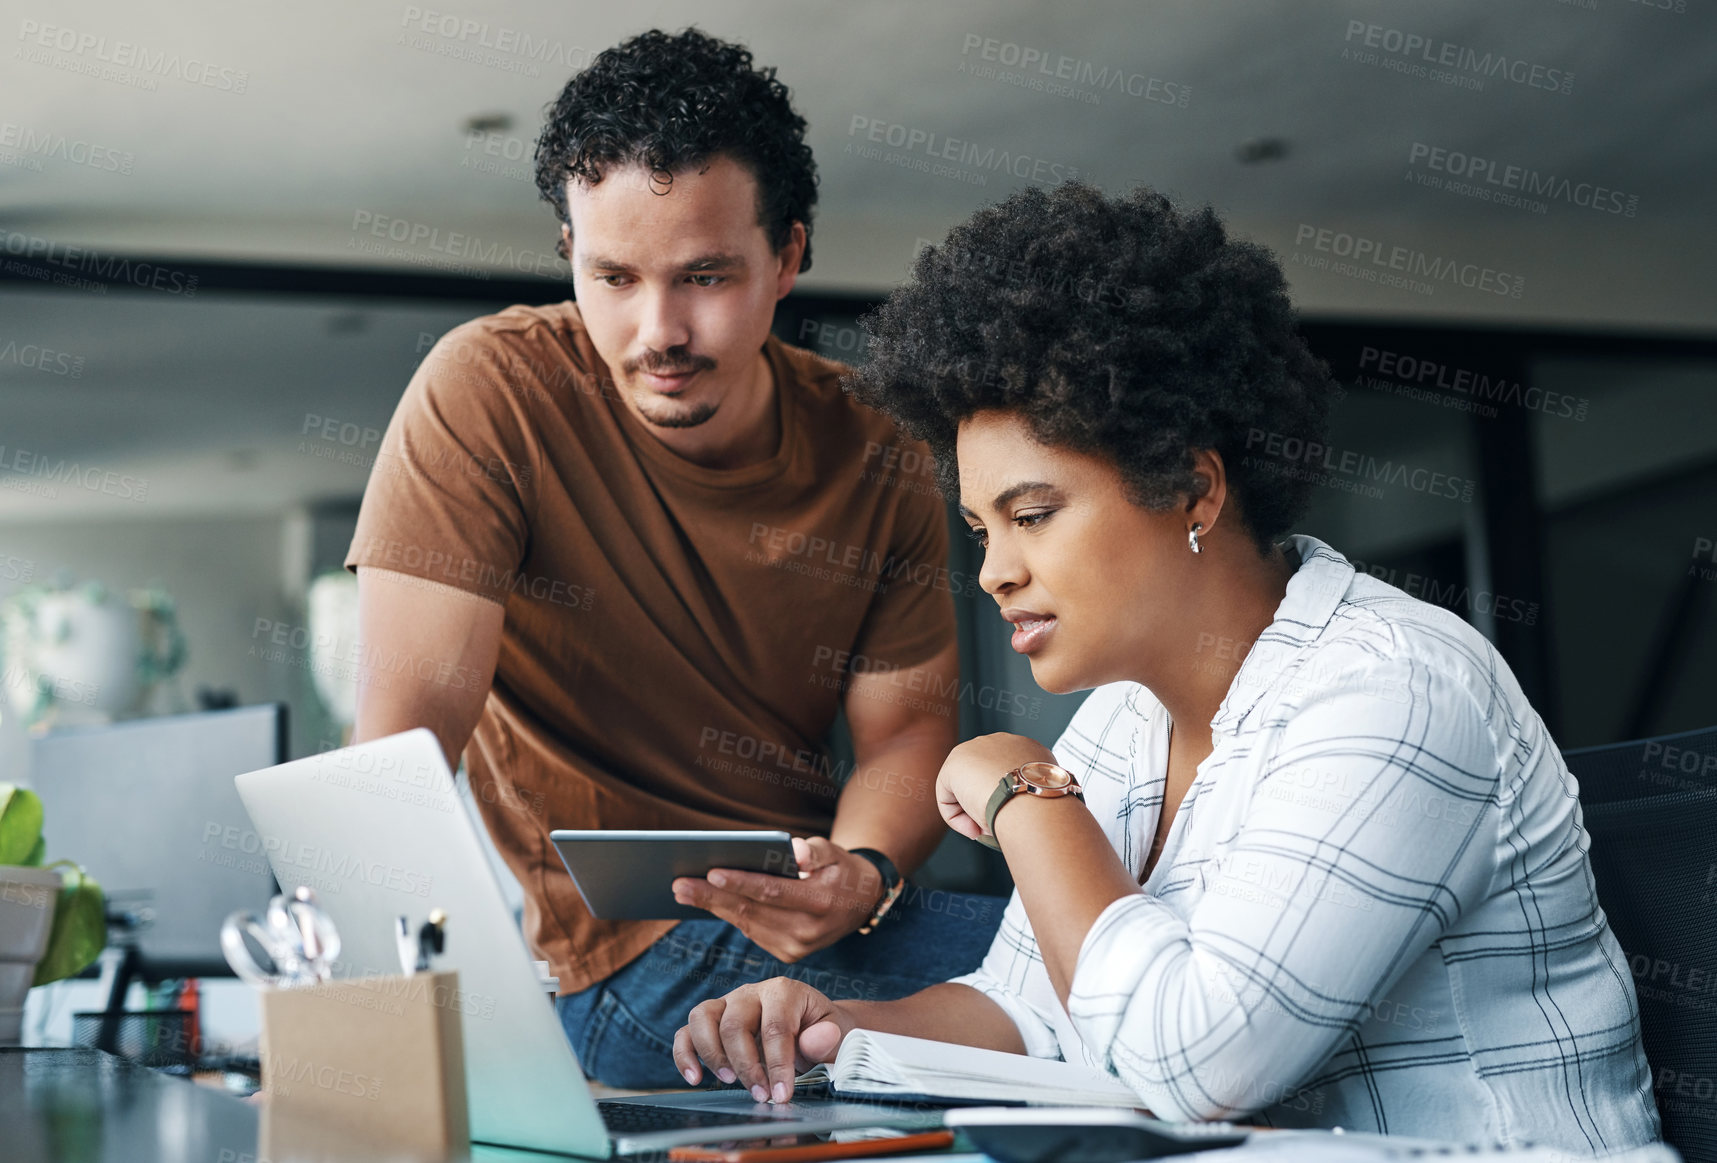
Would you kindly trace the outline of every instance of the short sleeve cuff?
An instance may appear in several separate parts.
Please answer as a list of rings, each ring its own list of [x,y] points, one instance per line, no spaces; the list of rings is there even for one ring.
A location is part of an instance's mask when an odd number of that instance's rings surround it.
[[[1006,989],[1001,982],[982,969],[950,980],[950,984],[965,985],[982,993],[1000,1006],[1017,1028],[1028,1055],[1036,1058],[1057,1059],[1063,1056],[1059,1041],[1051,1028],[1019,997]]]
[[[382,536],[367,536],[361,529],[344,560],[344,567],[352,572],[367,568],[386,571],[436,585],[449,587],[504,605],[511,592],[529,593],[533,581],[538,589],[552,589],[558,594],[575,593],[580,588],[545,578],[539,581],[512,569],[505,569],[471,555],[452,551],[426,550],[419,543]]]

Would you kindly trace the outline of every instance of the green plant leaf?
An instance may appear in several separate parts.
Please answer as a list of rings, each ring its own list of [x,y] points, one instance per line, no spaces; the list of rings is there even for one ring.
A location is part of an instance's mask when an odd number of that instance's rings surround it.
[[[61,869],[62,886],[57,900],[46,950],[37,965],[33,985],[41,985],[75,975],[97,958],[106,943],[105,904],[100,886],[79,867],[72,865]]]
[[[0,866],[28,864],[30,855],[37,851],[41,837],[43,813],[41,802],[33,791],[9,785],[0,785],[4,797],[0,801]]]
[[[40,867],[45,859],[45,837],[38,837],[36,846],[22,864],[28,867]]]

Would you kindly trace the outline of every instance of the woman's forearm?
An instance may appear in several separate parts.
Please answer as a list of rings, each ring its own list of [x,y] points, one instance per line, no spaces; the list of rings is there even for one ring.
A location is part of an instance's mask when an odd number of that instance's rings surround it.
[[[1079,800],[1071,798],[1042,799],[1019,794],[996,815],[994,827],[1051,982],[1062,1005],[1066,1006],[1079,954],[1087,934],[1101,913],[1117,899],[1140,892],[1138,883],[1121,862],[1095,818]]]
[[[856,1027],[1020,1054],[1025,1052],[1024,1041],[1007,1013],[987,995],[967,985],[949,982],[934,985],[904,998],[886,1001],[849,1001],[837,1003],[853,1017]]]

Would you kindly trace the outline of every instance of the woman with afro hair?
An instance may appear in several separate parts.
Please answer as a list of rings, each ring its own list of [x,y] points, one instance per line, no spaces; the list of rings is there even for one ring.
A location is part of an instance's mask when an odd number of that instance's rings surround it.
[[[1366,1131],[1603,1153],[1655,1141],[1660,1135],[1630,972],[1596,899],[1573,777],[1506,664],[1471,626],[1360,571],[1319,539],[1290,533],[1317,475],[1333,383],[1298,335],[1279,263],[1262,247],[1230,238],[1210,208],[1185,213],[1148,188],[1118,198],[1076,182],[1051,190],[1027,189],[975,215],[917,258],[912,278],[865,321],[873,356],[848,386],[931,446],[941,482],[986,550],[979,578],[1046,691],[1093,690],[1054,749],[1008,733],[976,738],[955,748],[938,775],[938,806],[951,829],[1001,849],[1017,889],[980,970],[893,1002],[832,1002],[802,982],[779,978],[698,1005],[675,1039],[675,1061],[694,1085],[708,1069],[781,1100],[798,1069],[832,1058],[846,1031],[863,1027],[1083,1064],[1119,1076],[1158,1117]]]

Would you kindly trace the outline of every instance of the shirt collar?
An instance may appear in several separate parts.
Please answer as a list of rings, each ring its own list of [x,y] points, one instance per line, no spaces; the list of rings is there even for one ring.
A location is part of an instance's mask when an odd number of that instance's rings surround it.
[[[1348,591],[1356,571],[1342,555],[1316,538],[1297,534],[1288,536],[1286,543],[1298,551],[1302,564],[1289,580],[1283,598],[1271,622],[1252,646],[1211,724],[1213,731],[1231,733],[1268,690],[1275,688],[1288,665],[1321,636]]]

